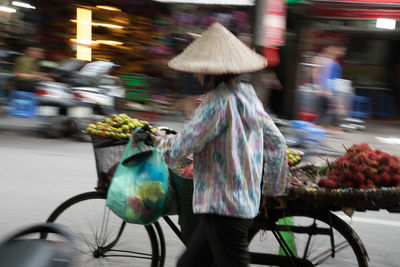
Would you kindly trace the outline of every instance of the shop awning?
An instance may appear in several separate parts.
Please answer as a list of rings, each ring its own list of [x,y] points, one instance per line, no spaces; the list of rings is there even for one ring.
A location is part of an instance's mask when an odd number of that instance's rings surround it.
[[[314,16],[318,17],[329,18],[356,19],[374,19],[381,18],[396,19],[400,19],[400,0],[334,0],[336,1],[328,0],[313,0],[315,11]]]
[[[246,6],[252,6],[255,4],[255,0],[155,0],[156,2],[171,3],[180,3],[195,4],[214,5],[227,5]]]

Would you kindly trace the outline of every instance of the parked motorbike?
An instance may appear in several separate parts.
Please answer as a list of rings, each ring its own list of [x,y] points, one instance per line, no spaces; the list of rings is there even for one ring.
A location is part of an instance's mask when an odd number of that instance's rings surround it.
[[[37,97],[37,104],[36,113],[41,123],[40,130],[46,135],[50,137],[60,137],[68,132],[70,120],[68,114],[68,109],[74,106],[78,103],[71,93],[71,85],[73,85],[75,74],[87,63],[84,61],[71,59],[64,62],[47,74],[55,81],[42,81],[37,83],[35,87],[35,93]]]
[[[125,90],[119,78],[117,77],[108,75],[117,65],[111,62],[101,61],[95,61],[85,65],[76,77],[81,82],[79,86],[71,87],[72,96],[78,101],[74,106],[69,108],[68,115],[75,130],[74,133],[79,137],[86,140],[88,136],[83,133],[89,123],[101,120],[117,112],[115,108],[115,103],[118,98],[123,98],[125,94]],[[86,84],[82,85],[84,80]]]
[[[46,81],[38,83],[35,91],[39,101],[38,114],[43,120],[42,129],[48,135],[56,137],[62,135],[74,135],[80,138],[86,139],[86,135],[81,134],[83,129],[85,129],[89,122],[100,120],[104,117],[116,112],[114,107],[116,98],[124,96],[124,90],[118,77],[108,75],[112,69],[116,66],[113,62],[100,61],[96,61],[88,63],[81,61],[72,59],[64,63],[51,74],[55,81]]]

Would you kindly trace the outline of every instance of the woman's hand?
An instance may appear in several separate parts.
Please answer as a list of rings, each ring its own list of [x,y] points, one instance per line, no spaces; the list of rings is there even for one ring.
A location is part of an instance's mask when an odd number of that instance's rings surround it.
[[[277,196],[273,197],[264,197],[263,200],[263,206],[265,210],[272,209],[270,208],[277,209],[284,209],[287,207],[286,198],[283,196]]]
[[[157,131],[153,134],[155,135],[152,135],[153,140],[156,144],[158,146],[162,139],[163,138],[166,136],[162,133],[163,132]]]

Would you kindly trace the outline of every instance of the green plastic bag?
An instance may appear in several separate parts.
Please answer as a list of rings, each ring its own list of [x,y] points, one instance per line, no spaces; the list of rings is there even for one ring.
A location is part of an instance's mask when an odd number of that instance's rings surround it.
[[[133,137],[131,137],[113,178],[110,186],[108,192],[106,204],[115,214],[127,222],[131,223],[147,225],[153,223],[161,216],[165,202],[168,185],[168,167],[157,152],[155,147],[150,151],[144,153],[136,146],[132,147]]]
[[[286,243],[293,254],[295,256],[297,256],[297,251],[296,246],[295,237],[293,232],[282,231],[281,234]],[[294,226],[294,217],[286,217],[278,220],[278,224],[283,225]],[[287,256],[283,249],[280,246],[279,255]]]

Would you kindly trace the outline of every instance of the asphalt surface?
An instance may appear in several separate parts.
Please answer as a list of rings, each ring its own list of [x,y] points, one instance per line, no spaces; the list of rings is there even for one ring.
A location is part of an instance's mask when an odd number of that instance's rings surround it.
[[[46,139],[30,132],[17,131],[0,131],[0,168],[1,172],[0,201],[0,240],[14,231],[31,224],[45,221],[48,216],[61,202],[74,195],[88,191],[92,191],[96,184],[96,175],[95,164],[91,144],[69,139]],[[400,266],[400,214],[395,214],[384,211],[372,211],[361,213],[355,213],[351,220],[340,213],[357,232],[368,251],[370,260],[370,266],[377,267],[387,266],[391,267]],[[399,153],[398,146],[384,142],[376,137],[400,137],[400,131],[395,127],[388,128],[374,127],[364,132],[358,133],[335,133],[328,138],[327,143],[331,147],[338,147],[342,144],[349,145],[355,142],[368,142],[375,148],[379,148],[397,154]],[[167,243],[167,255],[166,266],[174,266],[177,258],[184,248],[180,241],[166,225],[162,224]],[[114,267],[127,266],[141,266],[122,263],[119,265],[114,263]],[[178,128],[182,125],[178,123],[167,123],[167,125]],[[346,267],[346,264],[339,264]]]

